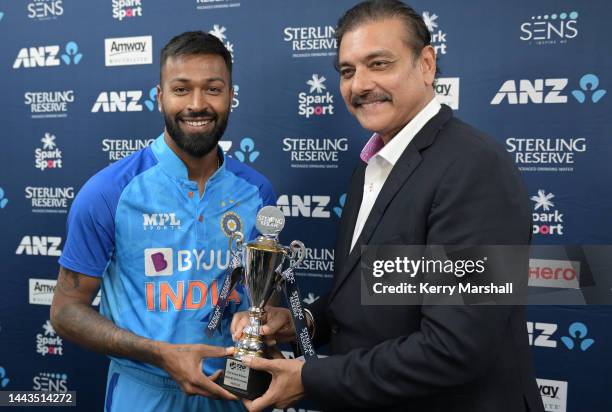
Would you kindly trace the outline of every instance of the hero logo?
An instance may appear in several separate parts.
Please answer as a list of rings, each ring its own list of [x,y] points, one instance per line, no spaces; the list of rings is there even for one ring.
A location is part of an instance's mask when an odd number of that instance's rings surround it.
[[[181,228],[181,223],[180,219],[177,219],[175,213],[155,213],[151,214],[143,213],[143,230],[165,230],[169,229],[173,230]]]
[[[559,325],[555,324],[534,322],[527,322],[527,328],[529,340],[529,345],[532,346],[555,348],[557,347],[557,341],[549,338],[557,331]]]
[[[55,142],[56,136],[50,133],[46,133],[40,140],[44,147],[35,149],[35,167],[43,171],[47,169],[57,169],[62,168],[63,164],[62,155],[62,151],[58,148]]]
[[[539,45],[543,45],[556,44],[558,40],[560,44],[566,44],[567,40],[576,38],[578,34],[577,24],[578,12],[573,11],[569,13],[565,12],[531,16],[531,20],[521,24],[520,29],[521,33],[520,40]]]
[[[38,333],[36,336],[37,353],[41,354],[41,356],[51,355],[62,356],[63,354],[63,340],[56,333],[49,319],[42,325],[44,332],[42,333]]]
[[[536,380],[538,385],[544,406],[544,411],[559,412],[566,412],[567,404],[568,381],[561,381],[536,378]]]
[[[327,88],[325,84],[326,78],[317,74],[313,74],[311,79],[305,82],[309,87],[310,85],[309,92],[301,92],[298,96],[298,114],[307,118],[311,116],[334,115],[334,96],[328,91],[324,92]]]
[[[98,95],[97,99],[92,108],[91,112],[95,113],[100,111],[105,112],[140,112],[144,110],[143,105],[139,103],[144,93],[140,90],[129,90],[127,91],[118,91],[102,92]],[[149,90],[148,98],[144,100],[144,104],[149,112],[154,111],[157,98],[157,89],[154,87]]]
[[[59,249],[62,239],[61,237],[43,236],[33,236],[25,235],[22,239],[20,244],[16,250],[16,255],[22,255],[20,254],[30,255],[53,256],[61,256],[61,250]]]
[[[291,195],[291,201],[288,194],[280,195],[277,201],[277,205],[286,217],[297,217],[301,216],[305,217],[322,218],[330,218],[330,211],[325,208],[329,205],[331,199],[330,196],[306,195],[302,196],[296,195]]]
[[[41,372],[33,378],[33,390],[37,391],[60,392],[64,393],[68,391],[67,378],[68,380],[67,374],[63,373],[49,373]]]
[[[77,42],[71,41],[65,45],[65,53],[60,54],[60,45],[41,46],[25,48],[21,48],[13,64],[13,69],[24,68],[49,67],[60,66],[61,62],[67,65],[78,65],[84,55],[79,52]]]
[[[553,260],[539,259],[529,259],[529,278],[528,285],[534,287],[546,287],[570,289],[579,289],[580,261]]]
[[[548,213],[555,205],[552,201],[555,197],[555,195],[551,193],[546,194],[545,190],[540,189],[537,194],[530,198],[534,203],[534,211],[532,215],[533,222],[533,234],[548,235],[563,235],[564,224],[563,226],[563,213],[559,213],[559,210],[554,210],[554,213]]]
[[[117,20],[121,21],[125,18],[142,17],[142,0],[112,0],[112,17]]]

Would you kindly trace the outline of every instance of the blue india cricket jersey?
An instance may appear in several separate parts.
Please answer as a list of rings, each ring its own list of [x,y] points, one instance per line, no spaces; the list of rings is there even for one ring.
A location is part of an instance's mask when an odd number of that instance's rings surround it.
[[[234,231],[242,232],[247,240],[255,238],[255,216],[260,207],[276,203],[270,182],[251,168],[227,156],[221,166],[209,179],[200,199],[196,182],[189,180],[186,166],[165,142],[162,134],[152,145],[107,167],[92,177],[82,188],[73,203],[67,220],[67,239],[59,262],[65,268],[83,274],[102,278],[101,313],[120,327],[147,338],[174,343],[203,343],[222,346],[233,346],[228,326],[233,312],[247,309],[248,303],[241,288],[232,293],[219,333],[209,339],[204,332],[208,318],[222,285],[224,270],[230,262],[229,237]],[[155,367],[126,359],[114,359],[127,366],[135,366],[163,376],[166,372]],[[205,363],[205,372],[209,374],[221,367],[222,359]]]

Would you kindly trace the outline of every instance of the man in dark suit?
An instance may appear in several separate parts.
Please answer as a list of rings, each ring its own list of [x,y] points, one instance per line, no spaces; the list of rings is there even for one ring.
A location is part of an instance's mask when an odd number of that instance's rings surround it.
[[[334,285],[329,293],[307,309],[316,344],[330,344],[332,356],[312,361],[251,359],[250,367],[269,371],[274,376],[270,388],[261,398],[245,403],[250,410],[260,410],[269,405],[286,406],[306,395],[328,409],[361,409],[427,411],[544,411],[533,372],[523,307],[511,306],[365,306],[361,304],[361,272],[362,246],[392,244],[423,245],[513,245],[529,243],[531,227],[529,202],[520,177],[501,146],[479,131],[453,117],[452,109],[435,102],[433,88],[437,62],[425,23],[415,11],[397,0],[363,2],[350,10],[340,19],[337,30],[340,89],[347,107],[364,128],[375,133],[362,151],[360,163],[353,174],[337,240]],[[278,342],[296,339],[288,310],[269,307],[267,323],[261,331]],[[234,317],[233,332],[239,335],[244,323],[244,315]]]

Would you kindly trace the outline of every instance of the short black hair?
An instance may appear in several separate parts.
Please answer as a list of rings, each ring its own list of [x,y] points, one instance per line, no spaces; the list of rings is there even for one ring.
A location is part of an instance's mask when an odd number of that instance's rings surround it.
[[[431,35],[421,16],[413,8],[398,0],[367,0],[356,5],[347,11],[338,21],[335,33],[337,41],[337,46],[339,50],[342,39],[345,34],[361,25],[380,20],[393,18],[397,18],[404,24],[406,31],[405,42],[412,51],[414,59],[418,58],[421,52],[424,47],[431,44]],[[338,68],[339,53],[334,64]]]
[[[161,81],[161,74],[164,66],[169,57],[174,57],[196,55],[218,55],[222,57],[228,70],[231,86],[232,72],[232,58],[231,54],[220,40],[214,35],[201,31],[188,31],[174,37],[165,45],[161,51],[160,60],[160,83]]]

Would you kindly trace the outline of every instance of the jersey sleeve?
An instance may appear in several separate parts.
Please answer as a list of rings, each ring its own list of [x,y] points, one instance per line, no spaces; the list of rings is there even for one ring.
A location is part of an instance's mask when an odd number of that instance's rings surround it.
[[[115,238],[114,210],[103,190],[103,180],[99,176],[95,176],[85,184],[76,197],[71,207],[67,221],[67,238],[59,261],[60,265],[70,270],[90,276],[101,277],[104,272],[113,252]]]

